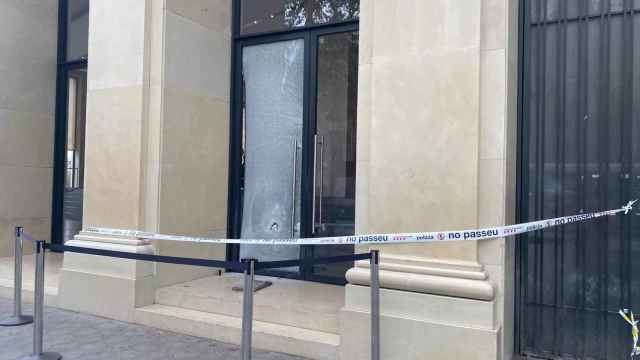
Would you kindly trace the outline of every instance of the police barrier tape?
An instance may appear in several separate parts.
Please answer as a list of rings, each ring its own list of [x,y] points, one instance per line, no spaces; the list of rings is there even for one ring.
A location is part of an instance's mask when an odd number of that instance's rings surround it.
[[[506,226],[456,231],[445,231],[410,233],[378,234],[347,236],[291,239],[283,238],[261,239],[233,239],[194,237],[161,234],[136,230],[129,230],[94,227],[88,227],[84,231],[91,234],[114,236],[147,240],[171,241],[214,244],[242,244],[265,245],[328,245],[351,244],[357,245],[372,244],[402,244],[447,241],[482,240],[512,236],[547,228],[569,224],[606,216],[613,216],[622,212],[628,215],[637,199],[618,209],[588,213],[536,221]]]

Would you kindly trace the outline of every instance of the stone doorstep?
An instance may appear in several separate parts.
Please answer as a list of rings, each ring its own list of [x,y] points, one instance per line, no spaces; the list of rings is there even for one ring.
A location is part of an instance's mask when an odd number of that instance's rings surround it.
[[[135,309],[135,322],[139,324],[160,329],[214,340],[234,344],[240,344],[242,318],[157,304]],[[340,343],[340,336],[336,334],[255,320],[253,324],[253,348],[284,353],[320,360],[337,360]]]
[[[241,334],[241,318],[158,304],[136,308],[134,316],[135,323],[160,329],[214,340],[234,344],[240,344]],[[254,321],[253,336],[253,343],[255,348],[271,351],[280,352],[320,360],[337,360],[341,336],[337,334],[260,321]],[[33,286],[26,283],[23,292],[23,311],[28,314],[32,313]],[[58,301],[57,288],[45,287],[45,302],[47,306],[58,307]],[[0,297],[13,299],[13,282],[0,280]]]
[[[315,331],[335,334],[339,333],[339,313],[344,304],[344,287],[286,279],[259,277],[257,279],[265,279],[274,282],[271,286],[256,292],[254,296],[254,320]],[[216,276],[199,279],[158,289],[156,293],[155,303],[161,305],[192,310],[237,318],[241,317],[242,301],[242,293],[233,291],[233,286],[241,284],[242,278],[241,274],[228,273],[221,276]]]

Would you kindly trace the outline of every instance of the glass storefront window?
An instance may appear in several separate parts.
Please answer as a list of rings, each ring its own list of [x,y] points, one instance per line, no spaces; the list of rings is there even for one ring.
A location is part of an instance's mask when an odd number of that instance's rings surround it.
[[[243,0],[241,4],[241,18],[240,31],[242,35],[259,33],[280,31],[297,28],[356,20],[359,18],[359,0]]]
[[[89,13],[89,0],[68,0],[67,5],[67,38],[66,61],[72,61],[87,58],[88,54]]]
[[[62,61],[58,68],[58,75],[63,79],[65,84],[63,89],[57,93],[56,126],[67,128],[63,139],[57,137],[55,153],[64,152],[64,163],[56,164],[57,168],[55,174],[58,184],[54,190],[54,207],[52,231],[52,241],[56,243],[63,243],[74,238],[82,228],[82,216],[84,192],[84,160],[87,88],[88,37],[89,29],[89,12],[90,0],[59,0],[59,10],[62,17],[59,25],[63,39],[58,50]]]
[[[86,122],[87,69],[82,68],[68,71],[67,76],[68,91],[67,96],[67,133],[66,138],[65,181],[63,196],[63,242],[72,239],[82,228],[83,189],[84,185],[85,134]]]

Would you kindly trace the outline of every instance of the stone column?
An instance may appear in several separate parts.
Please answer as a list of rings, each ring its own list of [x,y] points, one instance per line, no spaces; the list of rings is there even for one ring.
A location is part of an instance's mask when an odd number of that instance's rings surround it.
[[[481,48],[480,140],[479,165],[479,203],[478,226],[485,227],[515,223],[516,203],[517,134],[518,62],[518,31],[519,27],[518,6],[520,2],[516,0],[484,0],[482,8]],[[500,328],[499,338],[501,359],[512,359],[514,352],[515,326],[514,322],[515,300],[515,237],[479,242],[478,247],[478,259],[489,275],[489,280],[495,289],[496,323]]]
[[[507,68],[505,63],[488,63],[482,53],[487,15],[494,14],[493,0],[455,0],[398,2],[363,0],[361,6],[356,226],[358,233],[384,233],[467,229],[485,225],[486,182],[504,178],[506,161],[497,157],[490,165],[499,165],[485,170],[484,139],[489,134],[500,144],[504,144],[505,99],[482,95],[485,65],[503,75]],[[500,311],[496,302],[497,284],[479,258],[479,248],[483,246],[475,242],[452,242],[424,245],[386,246],[381,248],[382,359],[497,359],[502,355]],[[367,263],[362,261],[347,273],[346,301],[341,316],[342,332],[341,359],[366,359],[369,355],[369,273]],[[501,107],[502,115],[496,122],[486,121],[481,114]],[[505,212],[505,199],[489,197],[494,201],[492,211]],[[488,186],[505,194],[504,181]],[[501,256],[498,251],[488,250],[485,254]],[[507,88],[504,80],[494,85]]]
[[[86,174],[84,225],[143,230],[173,234],[218,237],[226,236],[226,214],[228,154],[231,29],[231,0],[117,0],[92,2],[90,11],[89,82],[87,125]],[[62,276],[60,294],[62,305],[72,309],[131,321],[135,307],[154,302],[155,286],[165,286],[215,274],[219,270],[179,265],[157,264],[73,254],[66,254]],[[153,252],[172,256],[225,259],[225,245],[216,246],[160,242],[153,244],[136,239],[100,237],[82,233],[68,244],[136,252]]]
[[[157,230],[162,233],[216,237],[226,237],[228,173],[230,69],[231,55],[231,0],[167,0],[164,15],[164,42],[161,93],[162,99],[160,111],[162,121],[159,171],[160,175]],[[176,256],[225,259],[227,248],[223,245],[202,245],[162,242],[157,245],[159,253]],[[157,264],[158,286],[165,286],[214,274],[216,269],[163,264]]]
[[[153,145],[159,141],[154,119],[150,114],[149,103],[154,99],[150,84],[154,68],[150,58],[156,48],[152,15],[162,6],[162,2],[149,0],[91,1],[90,12],[88,82],[85,175],[84,226],[98,226],[133,229],[148,229],[147,225],[154,220],[154,200],[158,187],[154,186],[156,162],[150,161],[155,155]],[[132,320],[134,307],[152,303],[154,292],[153,264],[144,262],[67,253],[64,259],[59,292],[60,307],[123,320]],[[141,240],[98,236],[82,233],[67,245],[151,254],[155,250],[148,242]]]

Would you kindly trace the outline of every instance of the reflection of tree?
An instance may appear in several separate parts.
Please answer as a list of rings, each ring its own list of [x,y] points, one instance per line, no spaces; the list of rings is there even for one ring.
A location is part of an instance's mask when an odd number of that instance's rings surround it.
[[[354,20],[359,17],[359,0],[242,0],[243,11],[243,32],[255,32],[279,30],[286,28],[292,28]]]
[[[354,19],[359,16],[359,0],[286,0],[284,7],[284,22],[289,27],[296,27],[314,24],[323,24],[332,22],[336,22]]]

